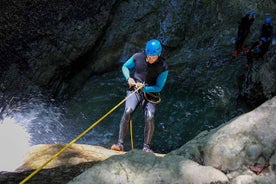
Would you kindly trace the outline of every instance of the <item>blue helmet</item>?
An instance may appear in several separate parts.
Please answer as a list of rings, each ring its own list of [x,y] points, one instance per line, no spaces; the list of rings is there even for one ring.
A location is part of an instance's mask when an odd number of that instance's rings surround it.
[[[247,15],[251,16],[255,16],[255,12],[253,11],[251,11],[247,13],[249,14]]]
[[[265,37],[261,37],[260,40],[264,42],[268,41],[267,40]]]
[[[151,39],[153,40],[149,40],[146,45],[145,50],[145,54],[151,56],[156,56],[161,54],[162,48],[160,41],[155,39]]]
[[[271,18],[269,17],[268,16],[265,20],[266,25],[267,24],[270,24],[271,22]]]

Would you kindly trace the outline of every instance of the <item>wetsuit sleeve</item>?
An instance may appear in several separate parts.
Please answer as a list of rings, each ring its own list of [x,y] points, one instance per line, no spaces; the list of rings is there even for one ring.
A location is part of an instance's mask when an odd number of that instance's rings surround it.
[[[122,68],[122,72],[126,80],[128,80],[130,76],[130,72],[129,69],[131,69],[135,67],[134,58],[134,56],[133,56],[127,60],[123,65]]]
[[[157,78],[156,84],[153,86],[146,86],[141,90],[144,92],[160,92],[163,88],[166,82],[168,74],[168,70],[165,71],[160,74],[159,75]]]

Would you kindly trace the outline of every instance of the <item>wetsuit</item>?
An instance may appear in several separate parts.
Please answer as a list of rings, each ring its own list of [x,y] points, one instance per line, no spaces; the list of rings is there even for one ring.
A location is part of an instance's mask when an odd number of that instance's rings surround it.
[[[247,54],[247,64],[252,64],[253,60],[253,58],[257,59],[261,58],[265,55],[266,51],[266,43],[263,42],[259,40],[255,42],[254,42],[251,47],[248,53]]]
[[[145,125],[144,132],[144,144],[149,145],[151,141],[154,131],[155,126],[155,122],[154,115],[155,117],[156,104],[146,101],[143,95],[143,92],[160,92],[164,86],[166,82],[168,74],[168,67],[163,57],[159,57],[157,61],[152,64],[146,62],[146,56],[143,52],[134,54],[123,66],[122,71],[124,76],[127,81],[130,76],[130,70],[134,70],[133,78],[137,82],[141,82],[147,85],[140,91],[131,96],[126,100],[125,105],[125,110],[120,122],[120,127],[118,143],[124,144],[124,139],[129,127],[129,123],[133,113],[139,105],[142,105],[144,112]],[[133,88],[128,89],[127,94],[128,96],[134,90],[134,86]]]
[[[237,37],[236,46],[235,44],[235,49],[238,50],[242,48],[244,42],[250,31],[250,28],[255,19],[253,18],[249,19],[249,15],[247,15],[240,19],[239,24]]]
[[[265,37],[267,41],[266,44],[266,51],[268,51],[270,45],[273,39],[273,26],[270,24],[265,24],[267,23],[263,24],[261,29],[260,32],[260,38],[263,37]]]

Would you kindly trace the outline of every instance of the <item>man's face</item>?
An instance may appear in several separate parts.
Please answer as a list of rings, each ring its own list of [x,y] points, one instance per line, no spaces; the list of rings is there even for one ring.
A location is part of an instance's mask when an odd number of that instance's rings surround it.
[[[153,64],[156,60],[157,62],[157,60],[159,56],[147,56],[146,59],[147,62],[151,64]]]

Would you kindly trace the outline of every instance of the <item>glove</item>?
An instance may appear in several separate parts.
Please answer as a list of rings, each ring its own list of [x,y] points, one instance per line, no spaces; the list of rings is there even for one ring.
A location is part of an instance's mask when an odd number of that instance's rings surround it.
[[[130,77],[128,80],[129,89],[130,87],[131,89],[131,87],[136,85],[136,83],[134,79]]]

